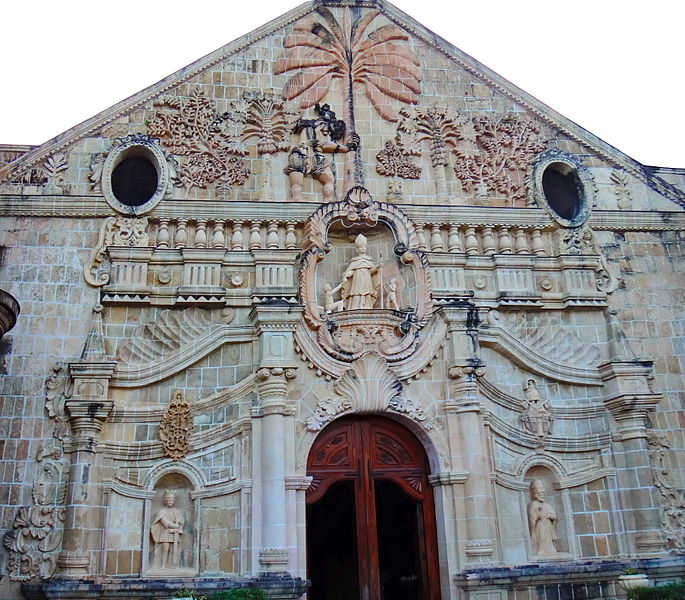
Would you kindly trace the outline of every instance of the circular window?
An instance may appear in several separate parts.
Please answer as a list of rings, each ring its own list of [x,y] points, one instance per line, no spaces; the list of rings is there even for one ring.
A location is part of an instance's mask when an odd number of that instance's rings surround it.
[[[102,173],[102,188],[106,201],[117,211],[125,214],[142,215],[152,210],[162,198],[167,188],[168,177],[168,169],[165,156],[154,139],[138,134],[119,140],[120,144],[112,150],[105,160]]]
[[[118,201],[128,206],[141,206],[151,199],[157,189],[158,181],[157,171],[153,163],[146,156],[127,156],[113,170],[111,179],[112,183],[112,192]]]
[[[553,218],[563,225],[575,227],[583,223],[588,217],[592,205],[594,185],[592,179],[585,169],[579,166],[573,157],[557,152],[551,152],[542,157],[535,170],[535,195],[539,206],[546,206]]]
[[[575,219],[582,209],[582,199],[579,187],[579,180],[574,170],[564,163],[553,163],[544,170],[542,178],[542,184],[545,197],[549,206],[563,219],[571,221]]]

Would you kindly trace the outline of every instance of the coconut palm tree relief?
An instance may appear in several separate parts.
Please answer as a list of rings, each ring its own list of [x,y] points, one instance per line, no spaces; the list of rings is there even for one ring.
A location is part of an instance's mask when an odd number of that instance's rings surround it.
[[[394,101],[407,104],[417,104],[420,91],[421,71],[419,61],[406,46],[396,43],[408,41],[408,34],[393,24],[382,25],[370,31],[372,22],[380,15],[380,11],[347,7],[343,9],[340,22],[328,8],[319,7],[315,14],[297,23],[284,42],[285,52],[277,61],[274,72],[278,74],[296,71],[285,84],[282,95],[289,100],[300,98],[300,108],[305,109],[318,104],[326,95],[333,79],[341,79],[345,117],[350,132],[355,133],[354,91],[361,88],[379,115],[385,120],[396,121],[399,116]],[[356,185],[364,184],[358,152],[354,151],[346,155],[345,174],[345,188],[351,187],[352,176]]]

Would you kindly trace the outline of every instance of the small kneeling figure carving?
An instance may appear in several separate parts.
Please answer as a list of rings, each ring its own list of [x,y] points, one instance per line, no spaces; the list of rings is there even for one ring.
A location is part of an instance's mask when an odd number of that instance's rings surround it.
[[[153,555],[155,567],[161,569],[174,569],[180,567],[180,538],[183,533],[184,519],[181,510],[174,508],[175,500],[175,493],[167,489],[164,494],[164,502],[165,506],[158,511],[151,526],[151,536],[154,544]]]
[[[558,538],[556,534],[555,523],[557,519],[556,513],[551,505],[545,501],[545,489],[542,480],[537,479],[532,481],[530,487],[531,501],[528,506],[528,517],[530,534],[534,551],[536,556],[548,556],[557,554],[556,541]]]

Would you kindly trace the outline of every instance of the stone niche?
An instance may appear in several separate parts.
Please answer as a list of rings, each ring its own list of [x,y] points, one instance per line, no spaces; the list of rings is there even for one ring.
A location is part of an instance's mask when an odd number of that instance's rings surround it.
[[[538,465],[531,467],[526,473],[524,479],[528,488],[524,491],[528,534],[528,539],[530,543],[530,557],[535,560],[565,560],[573,557],[568,541],[573,537],[571,530],[570,516],[561,490],[556,489],[554,473],[545,466]]]
[[[149,501],[147,522],[144,540],[144,556],[147,560],[143,570],[147,576],[162,577],[178,577],[197,575],[197,556],[196,511],[194,501],[191,494],[193,487],[189,480],[182,474],[173,472],[163,475],[154,485],[154,494]]]

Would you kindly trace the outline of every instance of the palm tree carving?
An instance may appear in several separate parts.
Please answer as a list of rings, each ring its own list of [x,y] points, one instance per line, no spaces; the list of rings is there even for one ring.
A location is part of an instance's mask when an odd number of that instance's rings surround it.
[[[421,72],[419,60],[404,46],[397,43],[407,41],[408,35],[393,24],[383,25],[369,32],[371,24],[381,11],[373,10],[364,13],[348,8],[344,9],[341,23],[326,7],[319,7],[315,14],[299,22],[285,40],[285,52],[277,61],[274,72],[280,74],[295,71],[284,87],[283,95],[288,101],[299,97],[301,109],[312,107],[323,99],[334,79],[342,79],[345,117],[351,132],[355,133],[354,89],[362,86],[368,99],[381,117],[389,121],[397,121],[398,115],[391,98],[403,103],[417,104],[420,91]],[[355,184],[362,185],[361,167],[357,152],[350,152],[346,161],[346,179],[349,183],[353,162]]]

